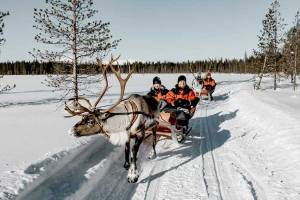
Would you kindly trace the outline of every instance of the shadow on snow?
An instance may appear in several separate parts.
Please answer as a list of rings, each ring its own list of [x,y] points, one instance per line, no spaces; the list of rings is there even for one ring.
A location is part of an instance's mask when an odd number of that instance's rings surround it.
[[[18,199],[28,199],[32,200],[39,199],[54,199],[58,200],[71,198],[80,199],[130,199],[134,194],[138,185],[127,183],[127,172],[123,167],[124,158],[123,147],[114,147],[107,141],[102,138],[94,138],[87,144],[82,146],[70,153],[66,156],[59,158],[59,162],[47,164],[46,169],[37,180],[31,184],[19,195]],[[148,188],[152,181],[161,177],[165,174],[173,170],[190,162],[196,158],[222,146],[231,136],[229,130],[222,130],[220,126],[223,122],[235,118],[238,110],[227,114],[217,113],[213,115],[191,119],[190,123],[193,128],[191,136],[184,144],[177,148],[160,153],[158,152],[159,157],[153,162],[158,162],[175,156],[187,159],[186,160],[167,169],[158,173],[149,175],[148,177],[140,180],[139,182],[143,183],[147,182]],[[108,167],[100,167],[92,174],[90,180],[85,176],[88,170],[98,164],[106,160],[104,164]],[[205,130],[200,124],[208,125],[211,141],[202,138],[202,133],[198,130]],[[32,173],[33,165],[24,172]],[[228,98],[225,96],[218,97],[221,99]],[[206,147],[208,141],[210,148]],[[38,165],[35,167],[42,167]]]
[[[174,150],[158,154],[159,158],[158,161],[160,160],[167,159],[173,156],[184,158],[188,159],[178,164],[156,174],[151,175],[140,182],[149,182],[148,185],[152,181],[163,176],[165,174],[179,167],[183,166],[196,158],[216,149],[222,146],[231,136],[230,131],[221,129],[220,125],[225,121],[230,120],[236,117],[238,110],[235,111],[228,114],[221,114],[220,112],[210,116],[207,116],[207,119],[205,117],[193,118],[190,122],[193,129],[191,134],[191,138],[186,141],[185,144]],[[212,141],[211,142],[212,144],[210,148],[206,148],[206,143],[209,142],[208,138],[202,139],[202,133],[199,133],[200,127],[200,121],[205,119],[208,123],[212,123],[209,128],[210,137]],[[200,150],[200,144],[202,147]]]

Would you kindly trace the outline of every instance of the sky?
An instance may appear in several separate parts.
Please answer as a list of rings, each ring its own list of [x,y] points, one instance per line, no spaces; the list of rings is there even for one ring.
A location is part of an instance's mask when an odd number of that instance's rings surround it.
[[[257,35],[262,26],[261,22],[272,1],[273,0],[95,0],[95,8],[100,11],[95,18],[111,23],[110,27],[112,35],[116,39],[122,39],[117,49],[113,51],[113,54],[121,54],[121,59],[131,61],[135,60],[144,61],[175,61],[199,60],[213,58],[243,58],[246,51],[248,56],[257,45]],[[38,45],[34,40],[35,31],[33,27],[33,8],[45,8],[45,0],[0,0],[0,10],[5,11],[10,11],[11,15],[5,18],[6,26],[4,36],[7,40],[5,44],[1,47],[0,62],[6,61],[29,60],[33,59],[28,52]],[[296,13],[300,8],[300,0],[281,0],[281,13],[285,19],[285,23],[290,27]]]

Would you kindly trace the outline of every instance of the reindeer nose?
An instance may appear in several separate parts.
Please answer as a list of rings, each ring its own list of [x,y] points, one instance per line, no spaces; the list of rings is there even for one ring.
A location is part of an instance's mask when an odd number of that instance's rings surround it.
[[[68,134],[72,136],[79,137],[80,135],[76,128],[74,127],[68,130]]]

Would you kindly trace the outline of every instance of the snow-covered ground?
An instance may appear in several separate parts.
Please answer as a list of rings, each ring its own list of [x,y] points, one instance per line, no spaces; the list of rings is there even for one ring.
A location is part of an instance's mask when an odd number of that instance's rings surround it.
[[[218,83],[214,101],[209,104],[200,104],[191,122],[193,128],[191,135],[182,146],[171,140],[158,142],[158,157],[152,161],[145,158],[150,147],[142,146],[139,157],[140,178],[137,184],[127,183],[127,172],[123,167],[123,147],[114,147],[101,136],[96,136],[78,139],[67,134],[67,131],[79,118],[64,118],[65,113],[57,101],[59,92],[54,92],[40,83],[46,77],[42,76],[6,76],[1,81],[16,83],[17,88],[9,93],[0,95],[0,125],[1,129],[0,150],[0,199],[110,199],[221,199],[235,200],[282,199],[295,200],[300,198],[300,91],[293,92],[287,80],[280,82],[280,87],[276,92],[269,88],[273,81],[265,78],[262,91],[253,91],[253,75],[214,74],[214,77]],[[145,93],[151,85],[153,76],[136,74],[129,81],[126,93]],[[117,97],[118,89],[116,80],[111,80],[113,86],[102,104],[109,104]],[[178,75],[159,74],[163,82],[169,88],[175,84]],[[190,82],[193,76],[187,75]],[[93,85],[95,92],[98,85]]]

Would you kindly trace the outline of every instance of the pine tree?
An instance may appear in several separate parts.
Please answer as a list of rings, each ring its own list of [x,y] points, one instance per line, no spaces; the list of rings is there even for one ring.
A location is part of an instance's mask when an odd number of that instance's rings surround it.
[[[259,89],[261,80],[264,73],[273,73],[274,79],[274,91],[277,87],[277,82],[279,69],[278,60],[280,46],[283,41],[283,32],[285,25],[283,22],[284,21],[279,11],[280,5],[278,0],[274,0],[271,4],[271,6],[265,16],[262,22],[263,27],[258,36],[259,43],[258,44],[258,51],[254,52],[257,55],[264,58],[264,64],[261,70],[259,77],[259,82],[256,86],[256,89]]]
[[[5,40],[6,39],[2,38],[4,26],[4,17],[8,16],[9,14],[9,12],[4,12],[0,11],[0,46],[2,46],[4,44]]]
[[[291,76],[291,81],[293,84],[293,89],[296,90],[297,80],[297,66],[299,62],[299,57],[300,37],[300,14],[299,10],[296,14],[293,26],[287,33],[287,37],[286,38],[283,50],[283,55],[285,62],[284,64],[287,66],[286,71],[287,74]]]
[[[46,8],[42,9],[34,9],[34,17],[35,23],[34,27],[39,33],[34,37],[37,42],[46,45],[46,49],[35,49],[30,53],[37,59],[48,61],[62,63],[66,66],[63,72],[61,68],[55,70],[56,74],[65,74],[63,75],[52,75],[48,76],[47,85],[59,89],[63,89],[66,96],[72,93],[72,97],[77,100],[79,93],[79,86],[84,84],[86,80],[86,76],[79,74],[87,73],[93,68],[87,68],[88,71],[80,72],[78,68],[79,63],[86,59],[97,57],[103,58],[107,53],[118,45],[119,40],[112,40],[112,36],[109,29],[109,23],[105,23],[100,20],[94,20],[95,15],[98,11],[93,8],[93,0],[46,0]],[[67,74],[71,67],[72,75]]]
[[[4,22],[4,17],[8,16],[9,14],[9,12],[2,12],[0,11],[0,47],[4,44],[5,40],[6,39],[1,37],[3,35],[4,25],[5,25]],[[6,92],[14,88],[15,86],[16,85],[10,86],[12,85],[4,85],[4,86],[0,84],[0,93]],[[2,77],[4,76],[0,75],[0,79],[4,78]]]

